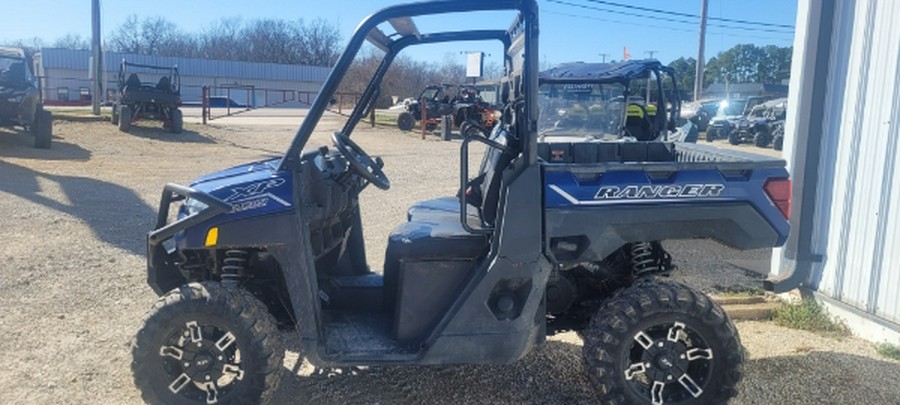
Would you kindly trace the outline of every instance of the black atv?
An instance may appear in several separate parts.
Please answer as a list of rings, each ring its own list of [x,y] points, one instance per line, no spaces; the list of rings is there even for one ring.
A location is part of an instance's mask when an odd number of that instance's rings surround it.
[[[51,147],[52,139],[52,114],[44,109],[41,102],[37,82],[29,66],[28,59],[22,49],[0,47],[0,126],[19,126],[26,130],[30,130],[35,137],[34,146],[38,148],[47,149]]]
[[[120,65],[118,76],[116,100],[114,103],[111,120],[113,124],[118,126],[121,131],[127,132],[132,125],[140,120],[150,119],[162,121],[163,127],[174,133],[181,133],[183,129],[183,115],[179,108],[181,104],[180,89],[180,77],[177,67],[165,67],[128,63],[124,59]],[[138,73],[144,76],[144,80],[151,76],[154,81],[142,81]]]
[[[426,130],[431,131],[435,129],[443,116],[452,116],[454,125],[458,127],[462,136],[485,134],[489,133],[496,122],[497,116],[493,107],[480,98],[478,89],[474,86],[468,85],[441,84],[427,86],[416,100],[412,101],[406,105],[406,110],[399,115],[397,121],[398,128],[404,131],[412,130],[416,122],[422,119],[422,103],[424,99],[425,111],[424,123]]]

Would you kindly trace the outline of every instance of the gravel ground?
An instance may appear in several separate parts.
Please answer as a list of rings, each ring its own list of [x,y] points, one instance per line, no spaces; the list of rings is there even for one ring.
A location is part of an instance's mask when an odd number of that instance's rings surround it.
[[[195,176],[251,160],[277,155],[285,149],[296,128],[297,116],[276,120],[247,113],[238,120],[222,119],[207,127],[188,122],[185,134],[171,135],[155,127],[136,127],[130,135],[119,132],[109,123],[77,118],[56,121],[53,150],[33,150],[29,136],[0,128],[0,212],[0,258],[5,260],[0,279],[0,389],[0,403],[140,403],[131,378],[129,344],[142,316],[156,298],[145,282],[144,236],[154,223],[161,187],[167,182],[186,183]],[[580,369],[580,341],[571,333],[555,337],[544,347],[512,366],[396,367],[332,370],[317,369],[299,359],[294,334],[284,333],[287,351],[284,380],[276,397],[278,402],[345,403],[383,403],[590,402],[593,398]],[[749,353],[742,393],[734,403],[900,403],[900,363],[878,358],[870,344],[853,338],[838,340],[781,328],[768,323],[747,322],[738,325]],[[395,224],[403,220],[406,207],[417,200],[453,194],[457,178],[459,141],[418,140],[418,134],[404,134],[390,128],[360,128],[354,137],[370,154],[383,156],[394,187],[388,192],[368,188],[362,197],[369,263],[380,269],[386,237]],[[769,250],[738,252],[707,241],[666,243],[681,269],[677,278],[702,290],[758,287],[759,276],[727,264],[725,260],[768,260]],[[310,145],[330,144],[329,135],[341,122],[332,116],[320,126]]]

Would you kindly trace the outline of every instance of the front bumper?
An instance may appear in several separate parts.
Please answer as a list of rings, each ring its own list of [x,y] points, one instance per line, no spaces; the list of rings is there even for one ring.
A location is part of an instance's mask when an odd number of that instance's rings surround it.
[[[164,188],[162,195],[156,226],[147,236],[147,282],[159,296],[164,294],[184,281],[175,263],[175,249],[168,250],[163,243],[186,229],[192,227],[220,214],[230,212],[233,207],[224,201],[209,194],[185,186],[169,183]],[[171,203],[184,200],[187,198],[192,198],[204,203],[208,206],[192,215],[187,216],[169,224],[168,221]]]

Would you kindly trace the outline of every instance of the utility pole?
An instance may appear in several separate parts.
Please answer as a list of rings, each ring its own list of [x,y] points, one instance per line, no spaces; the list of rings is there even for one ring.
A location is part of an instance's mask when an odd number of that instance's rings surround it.
[[[705,48],[705,37],[707,21],[708,0],[701,0],[702,6],[700,18],[699,39],[698,55],[696,65],[695,79],[693,92],[694,100],[699,100],[703,88],[703,84],[705,65],[705,58],[704,54]]]
[[[92,113],[96,116],[100,115],[100,101],[102,90],[101,84],[102,68],[100,43],[101,45],[100,32],[100,13],[99,0],[92,0],[92,63],[91,70],[92,74],[93,90],[91,99],[92,101]]]
[[[599,56],[601,56],[601,63],[606,63],[606,59],[609,54],[605,53],[600,53]]]
[[[649,50],[651,51],[645,51],[644,53],[649,55],[649,59],[654,59],[654,55],[659,51],[653,50]]]

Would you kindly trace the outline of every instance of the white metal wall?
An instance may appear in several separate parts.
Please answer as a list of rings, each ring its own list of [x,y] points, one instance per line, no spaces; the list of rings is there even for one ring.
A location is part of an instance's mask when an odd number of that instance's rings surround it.
[[[895,163],[900,156],[900,26],[900,0],[838,0],[831,43],[831,55],[826,103],[825,131],[822,146],[822,163],[819,168],[819,193],[817,197],[814,247],[824,260],[814,270],[812,284],[820,292],[839,301],[893,323],[900,324],[900,164]],[[791,75],[803,74],[796,61]],[[803,32],[802,19],[798,14],[797,33]],[[808,6],[807,1],[801,1],[800,13]],[[802,166],[804,162],[791,162],[792,167]],[[788,133],[785,144],[791,143],[793,137]],[[795,112],[801,107],[795,103],[791,107]],[[794,46],[805,41],[799,37]],[[786,157],[792,148],[786,147]]]

